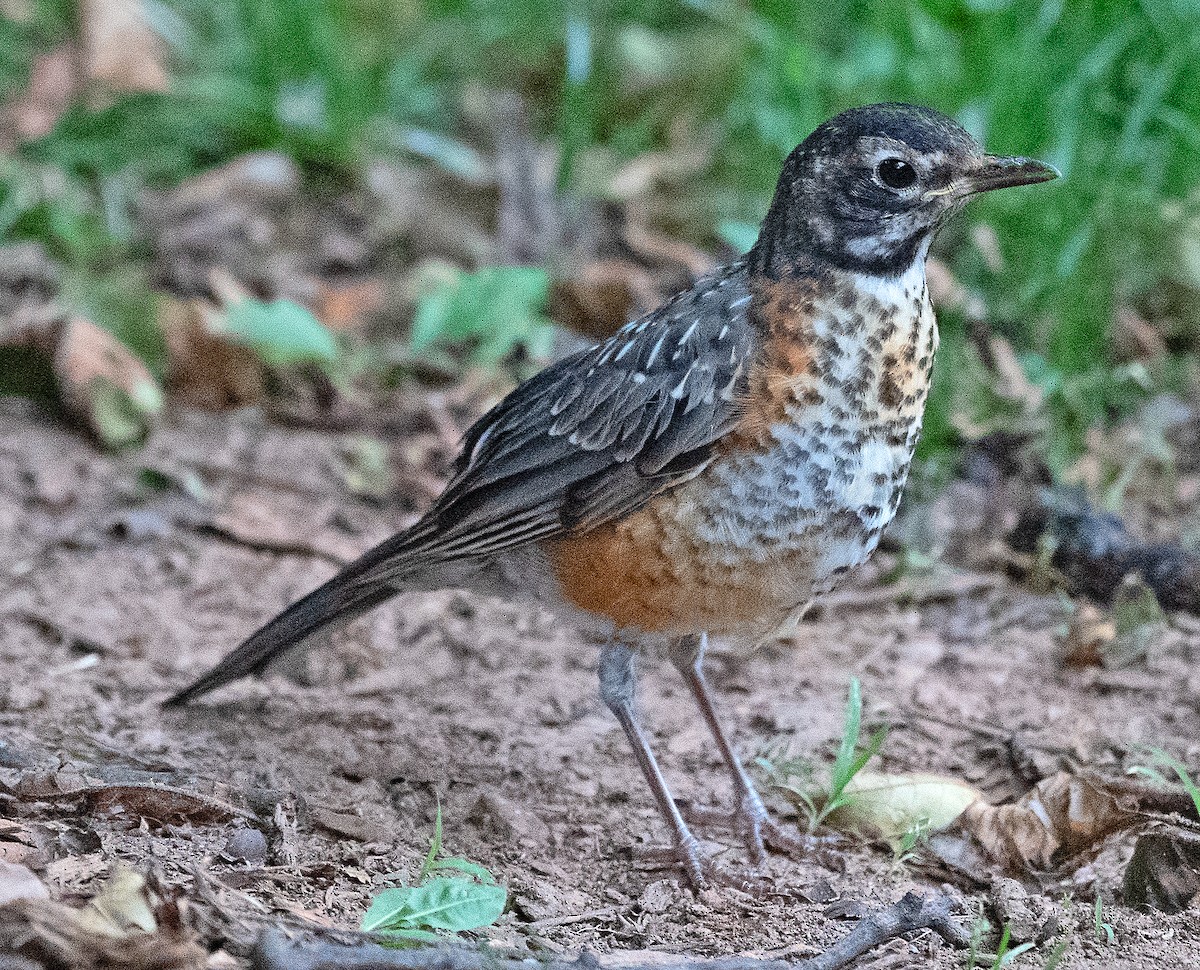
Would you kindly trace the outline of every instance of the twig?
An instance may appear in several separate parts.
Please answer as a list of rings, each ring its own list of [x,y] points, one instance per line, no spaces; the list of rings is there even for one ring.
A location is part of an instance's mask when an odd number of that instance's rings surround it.
[[[926,897],[911,891],[899,901],[886,909],[869,912],[848,935],[823,953],[811,959],[792,965],[793,970],[838,970],[872,949],[893,938],[918,929],[931,929],[951,945],[960,949],[969,946],[970,934],[951,917],[952,899],[945,894]]]
[[[292,940],[276,928],[262,933],[251,958],[254,970],[529,970],[529,960],[506,958],[485,951],[458,946],[394,950],[372,943],[349,945],[321,940]],[[886,909],[869,912],[848,935],[818,957],[797,962],[737,957],[708,960],[682,959],[676,962],[650,965],[622,965],[622,970],[838,970],[882,943],[909,932],[930,928],[954,947],[965,948],[971,936],[951,918],[951,898],[945,895],[925,897],[912,891]],[[540,962],[538,970],[603,970],[605,963],[587,953],[577,959]]]
[[[521,924],[520,929],[528,931],[535,931],[550,928],[559,927],[608,918],[624,912],[627,908],[623,906],[610,906],[581,913],[556,917],[551,917]]]

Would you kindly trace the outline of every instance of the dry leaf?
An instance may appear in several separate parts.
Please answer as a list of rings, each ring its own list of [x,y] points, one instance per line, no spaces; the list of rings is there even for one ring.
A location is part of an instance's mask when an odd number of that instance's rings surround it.
[[[1073,614],[1066,633],[1062,640],[1064,665],[1074,667],[1101,666],[1104,662],[1104,654],[1116,638],[1116,627],[1114,621],[1091,603],[1081,602]]]
[[[933,832],[941,830],[953,823],[969,806],[983,798],[982,792],[957,778],[926,773],[894,774],[860,772],[845,789],[851,797],[850,804],[830,814],[829,821],[834,827],[870,838],[880,838],[895,845],[907,834],[918,828]]]
[[[383,281],[378,278],[368,278],[350,283],[333,285],[318,280],[315,316],[331,330],[343,330],[361,326],[365,320],[385,306],[386,293]]]
[[[957,820],[954,829],[972,839],[990,859],[1013,871],[1047,868],[1056,855],[1070,855],[1088,848],[1110,833],[1126,826],[1137,816],[1122,798],[1110,791],[1099,781],[1062,772],[1042,781],[1016,803],[1009,805],[993,806],[981,801],[970,806]]]
[[[46,899],[16,901],[0,908],[0,964],[11,953],[19,966],[69,967],[73,970],[202,970],[208,954],[196,941],[194,931],[184,928],[178,920],[178,902],[151,898],[140,875],[118,876],[92,904],[80,911]],[[150,925],[155,931],[144,931]]]
[[[154,933],[158,926],[148,897],[145,878],[132,870],[118,869],[100,894],[93,898],[77,915],[78,924],[85,929],[98,935],[122,939],[134,932]]]
[[[173,395],[187,405],[212,410],[241,406],[257,402],[265,393],[264,367],[253,351],[211,331],[207,324],[208,314],[216,309],[204,301],[163,298],[160,302],[159,323],[165,338],[168,355],[167,380]]]
[[[24,866],[16,863],[0,860],[0,907],[19,899],[49,899],[49,891],[34,873]]]
[[[125,784],[93,787],[84,792],[89,807],[93,812],[126,813],[137,818],[162,823],[186,820],[199,824],[212,824],[226,822],[236,818],[253,818],[251,814],[218,799],[174,788],[156,785]]]
[[[133,444],[143,439],[155,424],[163,403],[161,390],[143,362],[113,336],[89,320],[75,316],[62,327],[54,354],[53,368],[63,403],[67,411],[106,445],[117,447]]]

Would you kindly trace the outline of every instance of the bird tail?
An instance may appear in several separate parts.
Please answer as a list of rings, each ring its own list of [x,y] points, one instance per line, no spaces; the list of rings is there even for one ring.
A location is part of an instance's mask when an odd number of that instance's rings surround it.
[[[402,581],[411,569],[414,533],[400,534],[368,552],[317,589],[290,606],[263,626],[223,658],[208,672],[163,702],[163,708],[179,707],[222,686],[251,675],[260,673],[276,658],[332,624],[348,622],[402,591],[408,584]]]

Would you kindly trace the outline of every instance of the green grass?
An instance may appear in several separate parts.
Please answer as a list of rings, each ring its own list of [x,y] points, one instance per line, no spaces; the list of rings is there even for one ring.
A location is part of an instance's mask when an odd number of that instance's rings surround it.
[[[831,814],[850,804],[854,796],[847,789],[853,779],[881,749],[887,734],[886,728],[878,728],[865,743],[861,743],[862,700],[860,683],[857,678],[851,678],[839,746],[826,780],[816,784],[808,760],[765,755],[756,759],[756,764],[766,772],[771,782],[800,804],[807,813],[810,833],[815,831]],[[915,846],[918,836],[915,831],[909,849]]]
[[[1108,0],[1083,6],[1035,0],[886,0],[882,3],[703,0],[426,0],[400,5],[381,0],[328,4],[315,0],[167,0],[150,8],[170,50],[172,90],[76,105],[48,136],[23,148],[23,164],[42,163],[61,172],[71,192],[16,224],[0,216],[0,238],[47,238],[66,262],[96,274],[97,248],[135,262],[142,258],[130,241],[129,204],[142,184],[170,184],[249,150],[277,149],[298,160],[309,178],[353,179],[373,155],[407,152],[452,168],[462,156],[460,136],[479,124],[479,85],[513,91],[527,104],[535,134],[559,147],[558,185],[577,194],[596,194],[619,164],[652,151],[671,151],[699,162],[689,180],[657,204],[666,229],[710,247],[723,237],[744,245],[766,206],[783,156],[821,120],[852,104],[895,99],[928,104],[953,114],[995,151],[1032,154],[1059,165],[1065,177],[1052,185],[982,198],[938,242],[958,279],[983,298],[989,326],[1012,341],[1030,378],[1044,393],[1037,429],[1053,468],[1061,471],[1081,452],[1087,427],[1123,418],[1158,387],[1186,388],[1187,368],[1166,363],[1141,371],[1118,367],[1111,351],[1116,308],[1130,306],[1162,327],[1174,352],[1194,351],[1200,332],[1200,206],[1193,193],[1200,133],[1200,16],[1183,0]],[[954,409],[985,410],[995,403],[985,374],[961,381],[972,362],[961,319],[948,312],[922,455],[939,456],[957,444]],[[70,21],[69,4],[41,0],[31,23],[0,23],[0,92],[20,84],[34,51],[61,37]],[[981,225],[994,229],[1003,265],[995,269],[971,240]]]
[[[1103,905],[1101,897],[1097,895],[1095,900],[1093,916],[1094,928],[1094,935],[1096,940],[1111,947],[1115,942],[1115,931],[1111,924],[1104,919],[1103,912]]]
[[[97,177],[121,174],[151,183],[173,182],[248,150],[280,150],[310,168],[352,169],[385,125],[393,70],[400,70],[396,57],[384,55],[353,30],[342,5],[303,0],[258,3],[253,0],[176,0],[153,8],[153,24],[169,44],[173,81],[169,93],[130,95],[96,111],[81,103],[66,114],[53,133],[27,148],[31,157],[53,161],[73,174]]]
[[[1022,954],[1034,948],[1035,944],[1031,940],[1014,947],[1010,947],[1010,925],[1006,922],[1003,927],[995,956],[991,965],[991,970],[999,970],[1012,965],[1016,958]]]
[[[1167,768],[1174,774],[1187,793],[1193,804],[1197,817],[1200,817],[1200,787],[1185,764],[1161,748],[1151,747],[1147,752],[1153,762],[1149,765],[1135,765],[1128,769],[1130,773],[1142,776],[1163,787],[1169,787],[1170,783],[1160,769]]]

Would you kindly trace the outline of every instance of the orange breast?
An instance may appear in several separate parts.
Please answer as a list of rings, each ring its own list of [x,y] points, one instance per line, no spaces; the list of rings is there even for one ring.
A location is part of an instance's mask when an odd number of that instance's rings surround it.
[[[545,549],[565,597],[576,606],[612,621],[618,627],[673,635],[703,632],[727,632],[760,625],[768,629],[782,619],[775,581],[780,562],[753,564],[717,554],[712,547],[698,541],[688,521],[692,515],[703,514],[693,507],[695,489],[706,487],[700,478],[676,492],[658,497],[639,512],[586,533],[547,542]]]
[[[741,418],[735,430],[722,444],[724,451],[760,449],[769,445],[772,428],[787,419],[786,407],[796,400],[798,380],[812,372],[819,363],[815,356],[815,336],[812,319],[817,299],[816,284],[811,280],[774,280],[758,279],[752,285],[754,300],[751,311],[761,336],[760,351],[747,376],[747,391],[741,406]]]

